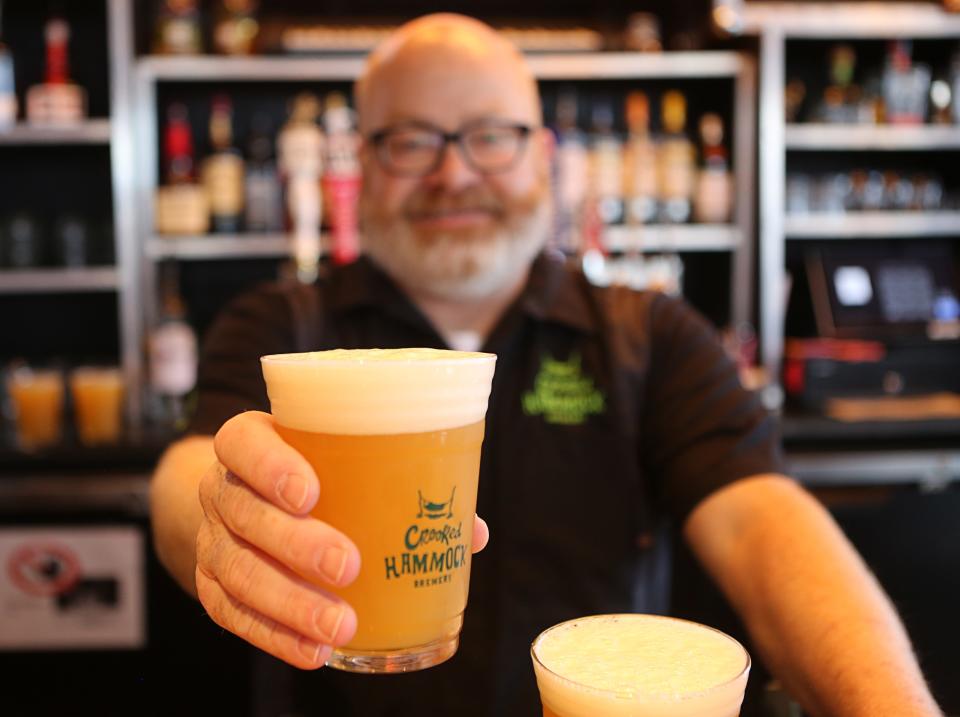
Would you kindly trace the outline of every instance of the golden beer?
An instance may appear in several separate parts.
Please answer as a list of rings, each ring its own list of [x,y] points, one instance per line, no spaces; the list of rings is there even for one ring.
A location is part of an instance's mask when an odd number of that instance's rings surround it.
[[[320,498],[312,515],[342,531],[358,545],[362,561],[359,577],[346,589],[324,586],[355,607],[358,623],[356,635],[348,645],[335,649],[328,665],[355,672],[400,672],[426,668],[446,660],[456,652],[468,591],[473,525],[485,412],[495,360],[493,355],[417,349],[387,351],[337,351],[263,357],[262,364],[278,432],[314,466],[321,482]]]
[[[62,374],[54,370],[34,370],[23,367],[12,370],[8,377],[7,386],[14,407],[17,437],[20,446],[27,451],[59,444],[62,438],[62,417],[64,397],[64,384]]]
[[[124,391],[123,378],[118,368],[75,368],[70,377],[70,385],[74,406],[77,433],[80,440],[84,445],[91,445],[115,443],[120,439],[122,416],[122,403]]]
[[[591,616],[568,621],[546,630],[533,643],[531,652],[545,717],[738,717],[750,668],[750,656],[739,643],[720,631],[688,621],[651,615],[626,614]]]

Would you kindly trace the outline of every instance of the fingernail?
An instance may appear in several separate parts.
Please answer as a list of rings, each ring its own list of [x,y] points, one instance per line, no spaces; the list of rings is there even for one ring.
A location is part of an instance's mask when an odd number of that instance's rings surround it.
[[[321,575],[328,581],[335,584],[339,583],[344,573],[347,560],[347,554],[343,549],[335,547],[330,547],[322,550],[319,557],[317,564],[318,569]]]
[[[309,663],[314,665],[318,664],[323,645],[315,643],[300,637],[298,640],[298,651]]]
[[[306,501],[308,492],[308,486],[307,481],[300,476],[295,474],[284,474],[277,482],[276,489],[279,496],[290,508],[296,511],[301,510]]]
[[[344,611],[342,607],[338,605],[333,605],[325,608],[319,608],[315,614],[315,625],[324,642],[332,644],[336,637],[344,617]]]

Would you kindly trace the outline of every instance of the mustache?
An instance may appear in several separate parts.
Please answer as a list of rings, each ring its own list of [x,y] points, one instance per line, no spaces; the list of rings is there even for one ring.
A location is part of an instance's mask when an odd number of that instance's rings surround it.
[[[471,188],[455,194],[444,192],[416,192],[404,205],[403,214],[408,218],[468,211],[484,211],[492,214],[499,219],[504,217],[506,213],[506,207],[499,199],[490,192],[480,188]]]

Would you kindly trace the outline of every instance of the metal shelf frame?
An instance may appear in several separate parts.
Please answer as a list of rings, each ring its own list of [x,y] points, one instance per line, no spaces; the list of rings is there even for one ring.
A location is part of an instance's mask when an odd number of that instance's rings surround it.
[[[0,270],[0,294],[67,293],[116,291],[120,285],[120,271],[113,267],[67,269],[61,268],[12,270]]]
[[[914,126],[879,125],[855,125],[819,124],[788,124],[785,131],[786,150],[791,151],[915,151],[925,152],[960,150],[960,127],[928,125]]]
[[[603,242],[606,249],[612,252],[734,252],[739,250],[745,238],[737,225],[707,225],[658,225],[611,227],[604,231]]]
[[[960,237],[960,211],[916,212],[877,211],[873,212],[852,212],[844,214],[815,213],[806,215],[786,216],[784,221],[785,237],[789,239],[857,239],[898,238],[951,236]]]
[[[74,125],[33,125],[25,123],[19,123],[9,129],[0,131],[0,146],[25,146],[48,145],[56,146],[73,145],[110,145],[112,126],[109,118],[93,118]]]
[[[291,255],[290,236],[283,234],[249,235],[234,235],[170,236],[155,236],[148,239],[145,249],[147,257],[154,260],[176,259],[181,261],[188,260],[240,259],[251,258],[280,258]]]
[[[526,57],[534,74],[540,80],[662,79],[709,78],[734,78],[742,72],[746,58],[738,52],[713,52],[640,53],[618,52],[531,54]],[[137,71],[140,82],[159,81],[199,82],[216,81],[250,82],[267,81],[352,81],[358,78],[364,66],[364,57],[360,55],[341,55],[326,57],[174,57],[150,56],[139,61]]]
[[[536,78],[543,81],[598,80],[706,79],[719,78],[730,80],[733,88],[734,124],[731,135],[731,154],[736,169],[734,218],[731,227],[687,227],[646,232],[642,239],[634,239],[628,231],[613,229],[613,239],[651,251],[731,251],[733,256],[730,298],[731,315],[736,323],[749,321],[752,314],[755,208],[756,65],[752,58],[738,51],[658,53],[616,53],[531,54],[527,57]],[[327,57],[254,57],[250,58],[204,57],[184,58],[147,56],[135,63],[131,85],[136,111],[134,134],[139,159],[133,184],[137,242],[139,246],[140,301],[144,312],[144,325],[150,326],[157,312],[156,261],[181,260],[282,256],[283,237],[253,239],[249,237],[198,237],[170,240],[154,236],[153,198],[158,170],[157,84],[161,83],[294,81],[299,82],[349,82],[355,80],[363,70],[364,57],[355,55],[335,55]],[[135,340],[143,342],[142,326]]]
[[[736,225],[657,225],[608,227],[604,232],[602,239],[606,249],[611,252],[733,252],[739,249],[743,234]],[[148,239],[145,249],[148,258],[154,260],[176,259],[180,261],[230,259],[281,258],[289,255],[291,249],[289,236],[285,234],[248,234],[226,235],[211,234],[194,236],[153,236]],[[329,238],[324,236],[323,243]]]
[[[960,132],[957,128],[923,127],[786,125],[784,108],[787,44],[791,40],[834,39],[840,41],[907,38],[922,39],[960,39],[960,16],[947,13],[939,5],[917,2],[848,2],[828,3],[750,2],[742,5],[737,23],[745,32],[758,34],[760,51],[759,134],[759,256],[760,268],[759,309],[761,361],[771,377],[779,377],[783,357],[787,283],[785,273],[786,241],[804,238],[859,238],[934,236],[960,236],[960,213],[911,214],[875,213],[859,215],[787,217],[785,211],[787,152],[806,151],[939,151],[960,149]],[[772,404],[781,402],[783,393],[774,389],[769,392]]]

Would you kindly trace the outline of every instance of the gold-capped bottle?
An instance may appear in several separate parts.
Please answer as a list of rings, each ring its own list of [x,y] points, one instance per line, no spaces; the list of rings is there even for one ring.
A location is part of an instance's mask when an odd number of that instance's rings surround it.
[[[659,208],[660,218],[663,223],[685,223],[690,220],[692,211],[692,202],[695,186],[695,147],[685,132],[687,105],[684,95],[680,91],[672,90],[662,96],[661,118],[663,133],[657,152]]]

